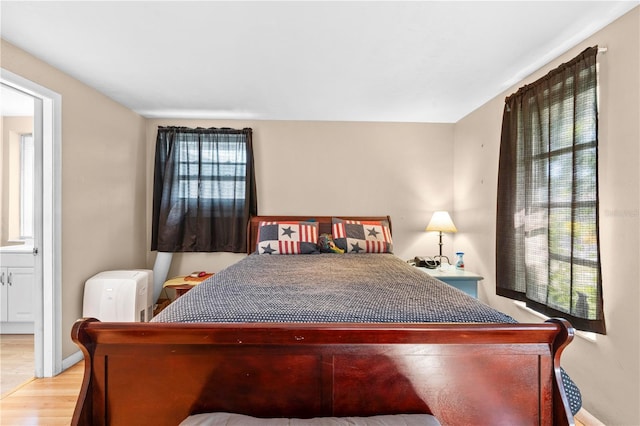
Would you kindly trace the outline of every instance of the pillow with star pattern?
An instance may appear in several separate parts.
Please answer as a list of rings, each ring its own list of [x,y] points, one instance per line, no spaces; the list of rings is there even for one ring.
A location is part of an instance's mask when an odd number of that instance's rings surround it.
[[[345,251],[345,253],[392,253],[393,246],[389,224],[387,220],[377,221],[361,221],[345,220],[338,218],[332,218],[332,234],[335,245]]]
[[[261,221],[258,228],[257,243],[256,250],[257,254],[310,254],[318,252],[317,244],[318,240],[318,222],[291,221],[269,222]]]

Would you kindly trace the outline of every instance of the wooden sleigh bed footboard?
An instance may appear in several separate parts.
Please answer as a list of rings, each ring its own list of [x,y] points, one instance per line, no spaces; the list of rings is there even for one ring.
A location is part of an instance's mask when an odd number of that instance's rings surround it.
[[[85,373],[72,425],[177,425],[189,415],[207,412],[233,412],[263,418],[280,417],[369,416],[378,414],[431,413],[444,425],[490,424],[495,425],[572,425],[572,418],[562,385],[559,355],[573,337],[573,329],[566,321],[554,319],[542,324],[282,324],[271,323],[241,324],[102,323],[94,319],[83,319],[74,324],[71,336],[85,354]]]

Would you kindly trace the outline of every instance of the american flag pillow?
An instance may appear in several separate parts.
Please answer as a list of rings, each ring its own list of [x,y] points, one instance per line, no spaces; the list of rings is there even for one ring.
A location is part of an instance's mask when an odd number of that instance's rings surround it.
[[[345,220],[337,218],[332,218],[332,233],[335,245],[343,250],[347,253],[391,253],[393,248],[391,234],[389,224],[387,220],[377,221],[361,221]]]
[[[318,223],[314,222],[293,221],[271,222],[261,221],[259,224],[256,249],[258,254],[309,254],[318,252],[317,244],[318,238]]]

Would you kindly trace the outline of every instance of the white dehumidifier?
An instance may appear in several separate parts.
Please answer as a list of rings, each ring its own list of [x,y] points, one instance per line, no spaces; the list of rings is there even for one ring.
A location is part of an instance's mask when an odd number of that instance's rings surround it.
[[[146,322],[151,319],[153,310],[153,272],[149,270],[118,270],[98,273],[86,281],[85,285],[83,307],[83,317],[87,318],[92,317],[101,321],[120,322]]]

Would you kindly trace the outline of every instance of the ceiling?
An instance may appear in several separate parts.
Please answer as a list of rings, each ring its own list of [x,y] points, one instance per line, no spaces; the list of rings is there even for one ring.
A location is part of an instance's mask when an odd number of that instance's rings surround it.
[[[148,1],[110,2],[88,1],[56,2],[1,1],[1,37],[146,117],[233,119],[420,122],[455,122],[637,5],[640,1],[424,1],[286,2]]]

